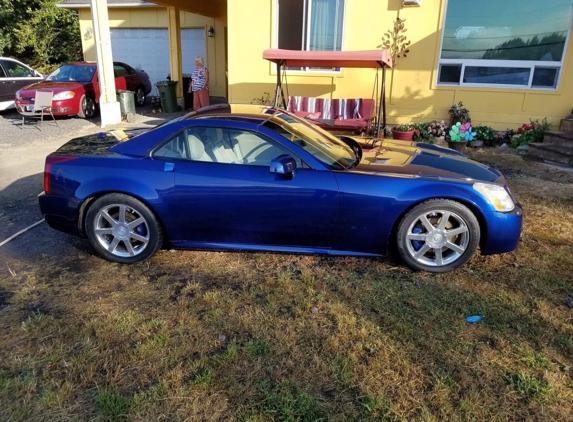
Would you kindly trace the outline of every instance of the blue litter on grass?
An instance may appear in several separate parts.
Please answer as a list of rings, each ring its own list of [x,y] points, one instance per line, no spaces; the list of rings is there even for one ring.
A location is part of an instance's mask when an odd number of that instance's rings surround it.
[[[466,317],[466,322],[469,323],[476,323],[481,321],[482,320],[482,316],[480,315],[472,315]]]

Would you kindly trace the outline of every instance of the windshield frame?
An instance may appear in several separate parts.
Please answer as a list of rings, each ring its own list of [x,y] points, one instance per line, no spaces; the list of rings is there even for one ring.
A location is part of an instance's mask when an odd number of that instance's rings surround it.
[[[291,113],[285,110],[278,109],[271,117],[260,125],[272,131],[300,147],[328,167],[334,170],[348,170],[355,166],[358,156],[350,146],[343,141],[318,126],[311,123],[302,118]],[[290,134],[290,137],[276,130],[272,125],[276,125]],[[347,154],[341,154],[342,150]],[[288,115],[288,119],[283,118]]]
[[[65,64],[56,69],[52,72],[46,77],[45,81],[52,82],[70,82],[87,83],[92,82],[95,75],[97,71],[97,67],[90,64]],[[82,70],[87,69],[90,71],[90,75],[89,79],[83,78],[71,78],[73,72],[78,76],[82,76]],[[67,79],[55,79],[60,73],[64,74],[64,71],[67,72]]]

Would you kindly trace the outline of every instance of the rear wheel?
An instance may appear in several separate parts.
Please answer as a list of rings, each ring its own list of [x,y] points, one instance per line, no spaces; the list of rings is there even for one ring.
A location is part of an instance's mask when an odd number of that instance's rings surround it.
[[[78,114],[80,118],[90,119],[94,117],[96,113],[96,105],[95,101],[91,96],[84,94],[80,100],[80,108]]]
[[[398,229],[397,240],[398,251],[406,263],[413,269],[439,273],[453,270],[465,264],[475,252],[479,244],[480,236],[480,226],[475,216],[465,205],[449,200],[438,199],[424,202],[411,210],[401,221]]]
[[[139,87],[136,92],[135,95],[135,102],[136,106],[140,107],[145,105],[146,101],[146,95],[144,90],[143,87]]]
[[[134,263],[142,261],[152,256],[161,246],[163,237],[161,228],[153,213],[140,201],[132,197],[122,194],[108,194],[96,200],[89,209],[86,216],[86,230],[89,240],[96,251],[105,258],[111,261],[123,263]]]

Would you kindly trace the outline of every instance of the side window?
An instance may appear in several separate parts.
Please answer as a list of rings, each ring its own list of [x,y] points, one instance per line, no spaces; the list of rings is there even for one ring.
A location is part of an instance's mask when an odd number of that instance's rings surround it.
[[[115,64],[114,67],[114,74],[116,78],[120,77],[124,77],[129,75],[129,73],[125,67],[121,65]]]
[[[186,134],[184,131],[179,133],[173,137],[156,150],[153,154],[153,158],[170,159],[188,159],[189,156],[188,151],[188,147]]]
[[[4,64],[10,77],[28,77],[33,76],[33,75],[30,70],[23,66],[15,62],[11,61],[5,61]]]
[[[187,130],[187,139],[191,160],[198,161],[243,165],[260,166],[270,166],[271,160],[283,154],[293,155],[289,150],[260,134],[254,132],[241,130],[212,127],[194,127]],[[301,163],[298,158],[294,157],[300,167]]]
[[[134,69],[127,65],[125,65],[124,68],[125,68],[128,75],[132,75],[136,74],[136,71]]]
[[[7,77],[7,76],[3,68],[4,61],[0,61],[0,78]]]

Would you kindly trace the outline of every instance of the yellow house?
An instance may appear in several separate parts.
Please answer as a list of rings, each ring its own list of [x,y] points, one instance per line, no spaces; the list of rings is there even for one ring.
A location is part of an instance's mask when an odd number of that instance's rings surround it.
[[[199,29],[204,35],[204,51],[212,78],[210,95],[225,97],[233,103],[248,103],[268,92],[272,98],[276,81],[276,67],[262,58],[263,50],[270,48],[313,50],[370,50],[382,44],[384,33],[392,29],[397,18],[405,20],[406,36],[410,43],[408,56],[397,58],[396,66],[387,73],[387,112],[389,124],[448,119],[448,109],[459,100],[469,109],[474,123],[490,125],[497,129],[514,128],[532,119],[546,119],[555,124],[573,109],[573,48],[570,38],[573,5],[571,0],[225,0],[162,0],[160,5],[124,0],[108,0],[111,32],[118,29],[148,29],[167,28],[173,23],[164,6],[180,11],[181,29]],[[377,72],[366,69],[291,69],[285,74],[290,94],[334,98],[372,98]],[[91,21],[88,0],[68,0],[68,3],[84,3],[87,8],[79,9],[85,58],[94,61],[93,43],[86,39]],[[213,27],[214,37],[207,36]],[[183,73],[189,72],[183,65]]]
[[[407,39],[411,42],[407,56],[398,58],[394,69],[388,71],[387,110],[389,123],[404,123],[448,118],[448,110],[454,102],[461,101],[470,110],[473,123],[490,125],[497,129],[514,128],[532,119],[547,119],[555,123],[571,112],[573,105],[573,44],[569,41],[573,6],[571,0],[337,0],[228,0],[229,66],[229,99],[235,102],[249,102],[255,97],[272,90],[276,80],[276,68],[260,59],[265,48],[366,50],[373,49],[382,44],[383,33],[392,28],[396,18],[404,19]],[[287,79],[290,94],[338,98],[371,97],[375,75],[373,70],[347,69],[323,71],[312,69],[301,69],[288,72]]]

